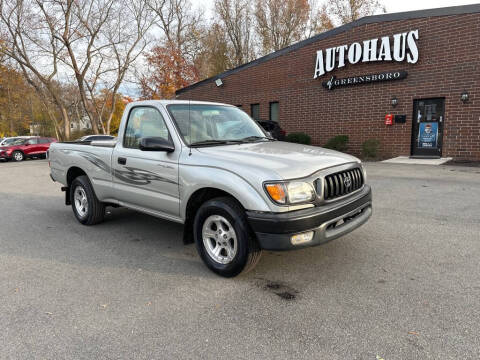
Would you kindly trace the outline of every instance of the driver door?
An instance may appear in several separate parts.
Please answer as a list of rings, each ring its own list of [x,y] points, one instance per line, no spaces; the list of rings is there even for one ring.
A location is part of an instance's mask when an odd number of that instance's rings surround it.
[[[117,143],[112,156],[113,180],[114,192],[116,199],[126,206],[149,212],[168,218],[178,218],[179,210],[178,161],[181,149],[177,147],[174,152],[154,151],[143,151],[139,149],[140,139],[144,137],[161,137],[167,140],[172,141],[169,129],[159,109],[151,106],[136,106],[131,109],[129,113],[122,142]]]
[[[24,148],[24,153],[27,155],[31,155],[39,153],[39,147],[38,138],[30,138],[26,143],[25,150]]]

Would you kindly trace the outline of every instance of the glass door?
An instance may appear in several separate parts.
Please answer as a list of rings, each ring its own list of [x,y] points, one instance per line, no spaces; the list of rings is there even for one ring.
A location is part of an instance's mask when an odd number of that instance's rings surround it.
[[[413,124],[412,139],[412,156],[427,157],[441,157],[442,151],[442,141],[445,106],[445,99],[441,98],[436,99],[428,99],[414,100]]]

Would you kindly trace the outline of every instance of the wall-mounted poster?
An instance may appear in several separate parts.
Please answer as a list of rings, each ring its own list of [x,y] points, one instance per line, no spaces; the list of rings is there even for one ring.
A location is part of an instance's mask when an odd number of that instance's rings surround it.
[[[419,128],[418,147],[421,148],[437,148],[438,134],[438,122],[423,122],[419,124]]]

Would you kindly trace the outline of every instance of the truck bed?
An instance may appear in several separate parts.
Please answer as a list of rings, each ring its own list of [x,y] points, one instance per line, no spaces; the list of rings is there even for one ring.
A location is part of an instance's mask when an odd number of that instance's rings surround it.
[[[95,141],[73,142],[60,142],[52,144],[50,148],[48,157],[51,169],[51,175],[54,180],[68,187],[69,177],[68,170],[74,168],[82,169],[89,175],[90,179],[94,186],[98,198],[107,201],[112,195],[112,169],[111,165],[113,150],[117,140],[99,140]]]

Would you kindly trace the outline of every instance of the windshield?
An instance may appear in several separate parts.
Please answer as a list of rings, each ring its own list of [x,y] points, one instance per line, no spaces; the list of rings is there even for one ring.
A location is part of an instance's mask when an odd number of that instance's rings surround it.
[[[24,145],[28,140],[29,139],[25,139],[19,138],[21,139],[16,139],[9,144],[11,145]]]
[[[266,139],[266,136],[261,127],[244,112],[236,107],[220,105],[200,104],[174,104],[166,106],[170,113],[185,142],[187,145],[206,144],[222,143],[232,141],[232,142],[247,141]]]
[[[22,140],[19,138],[9,138],[4,140],[3,139],[2,145],[12,145],[13,143],[19,141],[17,140]]]

